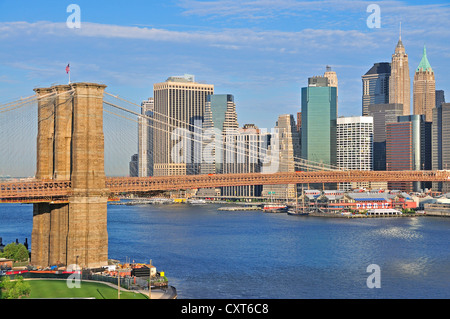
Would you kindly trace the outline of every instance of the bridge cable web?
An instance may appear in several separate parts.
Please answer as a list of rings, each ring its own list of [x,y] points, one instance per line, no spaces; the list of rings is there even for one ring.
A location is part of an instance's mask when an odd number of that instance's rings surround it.
[[[297,164],[307,167],[313,167],[317,169],[324,170],[345,170],[337,166],[313,161],[298,157],[293,157]],[[177,119],[170,118],[169,116],[153,111],[154,114],[167,119],[168,120],[178,122],[181,126],[185,127],[189,127],[193,131],[202,131],[203,128],[190,123],[187,123]],[[133,106],[141,108],[141,106],[133,102],[127,100],[116,95],[111,94],[107,92],[104,93],[108,95]],[[162,124],[172,126],[172,128],[180,127],[175,125],[171,125],[164,121]],[[137,116],[146,117],[136,112]],[[155,121],[154,117],[152,118],[147,118]]]
[[[332,171],[337,170],[343,170],[334,166],[324,164],[305,160],[301,158],[294,157],[294,160],[298,166],[308,168],[308,170],[328,170]],[[155,118],[148,117],[122,108],[114,104],[110,103],[108,104],[114,106],[130,113],[132,113],[138,117],[146,118],[154,122],[158,122]],[[189,134],[197,135],[198,139],[196,141],[202,141],[201,137],[201,133],[191,132]],[[163,124],[167,126],[172,126],[173,129],[176,129],[178,126],[171,124],[166,123],[168,122],[163,122],[159,121]],[[245,152],[245,148],[240,150],[241,155]],[[278,161],[278,157],[277,159],[271,158],[272,162]],[[248,157],[257,157],[257,155],[253,155],[249,154]],[[217,147],[223,151],[227,147],[223,148]],[[194,138],[188,137],[186,138],[190,139],[194,140]],[[187,123],[186,123],[186,125],[192,125]],[[170,132],[167,129],[166,132]],[[261,147],[259,151],[262,151]],[[266,152],[266,149],[262,150]],[[136,122],[138,120],[133,120]],[[239,149],[239,147],[236,148]]]
[[[0,104],[0,179],[23,178],[34,178],[36,170],[36,145],[38,121],[37,108],[39,99],[44,98],[50,98],[49,103],[53,103],[55,98],[60,94],[54,92],[40,96],[36,94],[25,98],[20,98],[6,103]]]
[[[293,157],[297,164],[302,165],[306,167],[313,167],[317,169],[324,170],[346,170],[336,165],[326,164],[325,163],[317,162],[294,156]],[[187,123],[177,119],[173,119],[166,115],[153,111],[154,114],[167,119],[168,120],[177,122],[183,126],[189,127],[193,131],[201,131],[203,128],[190,123]],[[141,108],[141,106],[133,102],[127,100],[116,95],[111,94],[107,92],[104,93],[108,95],[126,103],[136,107]],[[167,121],[163,123],[167,125]],[[178,127],[177,125],[172,127]]]
[[[0,179],[15,178],[24,178],[34,176],[36,164],[36,145],[37,123],[37,118],[36,105],[36,99],[30,99],[26,101],[20,101],[0,106]]]
[[[163,132],[172,134],[176,138],[184,138],[188,140],[188,142],[199,141],[192,137],[185,134],[174,131],[178,126],[149,117],[123,108],[115,104],[108,102],[104,102],[104,104],[108,105],[125,112],[130,113],[128,116],[122,114],[118,114],[108,110],[104,110],[111,114],[136,123],[136,124],[140,123],[138,119],[130,118],[130,114],[136,116],[136,118],[143,118],[149,120],[153,122],[157,122],[166,126],[170,126],[174,130],[167,129],[163,129],[160,127],[151,125],[146,122],[142,123],[142,125],[149,127],[155,130],[158,130]],[[202,157],[194,155],[193,159],[195,163],[196,162],[200,162]],[[191,133],[201,139],[201,134],[194,132],[189,132]],[[217,148],[222,151],[226,150],[226,147],[222,147],[218,146]],[[257,158],[257,155],[249,154],[249,157]],[[202,139],[200,143],[206,143]],[[278,161],[277,157],[274,161]]]
[[[124,118],[128,113],[118,109],[108,106],[108,97],[105,95],[103,106],[103,120],[104,136],[105,172],[106,176],[129,176],[129,164],[133,155],[137,154],[138,138],[138,129],[137,124],[130,121],[125,121]]]
[[[107,104],[123,111],[131,114],[134,116],[147,119],[153,123],[158,122],[163,125],[172,129],[172,131],[180,126],[174,124],[171,124],[165,121],[159,121],[154,117],[149,117],[140,113],[130,110],[125,107],[116,105],[118,100],[139,108],[141,106],[121,98],[117,98],[119,96],[106,93],[108,96],[116,98],[116,102],[104,102]],[[298,167],[303,167],[309,170],[328,170],[332,171],[337,170],[343,170],[336,166],[310,161],[298,157],[294,157],[294,160]],[[197,133],[198,131],[202,132],[203,128],[192,124],[183,122],[172,118],[172,122],[177,122],[187,127],[193,128],[191,132],[189,133],[195,137],[188,137],[188,139],[195,140],[197,142],[204,143],[201,133]],[[267,150],[260,147],[261,146],[256,146],[256,154],[247,154],[247,156],[257,158],[261,152],[266,152]],[[245,155],[248,149],[240,148],[237,145],[236,149],[241,155]],[[226,150],[226,147],[217,146],[221,151]],[[134,120],[124,116],[126,119],[138,122],[138,119]],[[271,158],[272,161],[278,161],[278,158]],[[161,129],[158,127],[152,125],[153,129]],[[161,117],[168,117],[168,116],[160,113]],[[165,131],[173,134],[173,132],[169,132],[169,128]],[[144,125],[148,125],[146,120]]]
[[[2,121],[1,127],[3,156],[0,160],[0,175],[9,175],[8,172],[12,172],[14,176],[34,176],[35,164],[37,125],[37,99],[50,97],[55,100],[61,93],[53,92],[45,95],[34,95],[0,104],[0,117]],[[137,126],[139,118],[149,119],[153,124],[158,120],[153,117],[148,117],[140,113],[141,106],[113,95],[105,93],[105,103],[113,107],[109,110],[105,108],[105,154],[116,152],[120,149],[126,153],[123,160],[117,161],[123,156],[111,156],[111,160],[105,158],[107,174],[112,176],[127,175],[131,155],[137,154]],[[320,163],[315,163],[299,158],[293,158],[297,164],[312,170],[333,170],[336,168]],[[185,123],[179,120],[172,120],[178,124],[192,128],[191,134],[195,137],[187,136],[182,137],[202,143],[206,143],[201,136],[202,128],[189,123]],[[7,168],[14,166],[23,168],[28,165],[11,165],[20,161],[32,163],[26,173],[20,173]],[[262,149],[258,144],[254,154],[247,154],[250,158],[259,159],[260,152],[266,152],[268,149]],[[163,121],[159,122],[167,127],[165,132],[169,133],[180,126]],[[123,121],[112,124],[114,115],[127,119],[132,124],[123,124],[128,121]],[[244,154],[249,150],[236,147],[237,153]],[[218,151],[225,151],[227,147],[223,147],[219,144],[215,146]],[[116,106],[118,100],[127,105],[123,107]],[[108,138],[108,131],[113,131],[114,138]],[[194,153],[194,161],[201,162],[201,158],[196,158]],[[112,97],[113,104],[107,100],[107,96]],[[276,157],[271,160],[276,163],[280,159]],[[113,173],[122,168],[121,174]],[[148,121],[143,121],[143,125],[147,125]],[[152,129],[161,129],[153,125]],[[161,117],[168,117],[161,113]],[[107,173],[109,166],[111,172]],[[130,106],[136,110],[130,110]],[[134,118],[130,118],[130,113]]]

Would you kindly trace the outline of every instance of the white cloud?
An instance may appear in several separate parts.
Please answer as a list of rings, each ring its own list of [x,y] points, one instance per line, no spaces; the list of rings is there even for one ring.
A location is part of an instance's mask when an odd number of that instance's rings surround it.
[[[287,15],[297,15],[306,14],[315,11],[344,10],[360,8],[367,5],[367,1],[342,1],[338,0],[318,1],[306,1],[284,0],[271,1],[269,0],[229,0],[209,1],[187,0],[183,0],[179,2],[179,6],[185,9],[183,15],[196,15],[210,17],[216,16],[220,17],[233,16],[239,16],[242,18],[269,18],[274,16]]]
[[[215,1],[179,0],[179,6],[184,9],[183,16],[198,16],[206,19],[218,21],[228,20],[245,20],[250,23],[252,18],[265,19],[269,23],[274,18],[294,16],[303,19],[318,28],[337,29],[353,29],[367,31],[366,20],[370,13],[367,12],[367,7],[375,2],[380,8],[382,29],[390,29],[391,34],[397,30],[401,21],[403,25],[403,33],[407,35],[419,32],[421,36],[434,37],[450,37],[450,4],[446,3],[432,4],[411,4],[406,1],[340,0],[326,0],[322,1],[312,0],[307,1],[285,0],[221,0]],[[261,26],[261,22],[256,25]]]
[[[409,5],[400,1],[377,1],[381,8],[382,27],[378,29],[368,29],[365,23],[367,5],[375,1],[304,1],[282,0],[278,1],[248,0],[195,1],[185,0],[179,3],[185,12],[180,26],[160,26],[102,24],[82,21],[81,29],[68,29],[66,24],[46,21],[32,22],[0,22],[0,63],[33,76],[32,83],[47,81],[52,77],[64,81],[66,76],[63,69],[67,62],[59,59],[70,56],[73,63],[73,80],[77,77],[94,81],[100,80],[117,87],[120,92],[126,87],[132,87],[133,95],[139,85],[148,87],[172,74],[191,73],[227,92],[232,93],[249,105],[257,103],[271,107],[277,102],[282,110],[282,105],[298,105],[299,87],[304,84],[309,76],[322,74],[327,63],[338,73],[340,87],[340,109],[356,110],[354,114],[359,114],[361,90],[360,77],[374,62],[389,61],[398,38],[398,24],[401,19],[403,28],[403,40],[410,58],[411,69],[420,61],[421,47],[426,42],[430,61],[437,72],[438,88],[448,89],[448,81],[445,76],[449,70],[446,61],[450,55],[450,7],[443,5]],[[229,19],[258,19],[257,24],[247,23],[227,23]],[[270,24],[273,17],[290,19],[293,24]],[[270,92],[266,87],[268,83],[277,88]],[[313,23],[303,23],[303,17],[308,17]],[[268,98],[265,94],[273,96],[273,100],[267,102]],[[0,83],[8,79],[1,76]]]
[[[270,18],[274,16],[293,15],[307,15],[313,12],[359,12],[366,16],[366,10],[369,5],[374,3],[380,6],[382,15],[384,13],[396,15],[401,15],[408,18],[420,21],[424,19],[434,19],[437,15],[444,17],[449,15],[450,9],[448,4],[436,4],[412,5],[405,1],[393,1],[387,0],[383,1],[363,0],[324,0],[320,1],[316,0],[303,1],[289,0],[230,0],[206,1],[192,0],[179,0],[179,6],[185,10],[183,15],[196,15],[206,17],[214,17],[239,16],[243,18],[254,16]]]
[[[34,23],[22,22],[6,22],[0,23],[0,39],[16,38],[21,39],[25,36],[37,37],[41,36],[50,37],[87,37],[132,39],[181,43],[194,43],[198,45],[207,45],[235,50],[241,48],[253,48],[266,50],[270,47],[279,51],[283,47],[285,52],[291,51],[296,52],[299,47],[305,47],[321,49],[326,47],[333,43],[338,43],[343,47],[360,47],[374,42],[373,35],[354,30],[321,30],[307,29],[295,32],[268,30],[257,31],[249,29],[224,29],[216,31],[175,31],[153,28],[92,23],[84,22],[80,29],[68,29],[64,23],[57,23],[43,21]]]

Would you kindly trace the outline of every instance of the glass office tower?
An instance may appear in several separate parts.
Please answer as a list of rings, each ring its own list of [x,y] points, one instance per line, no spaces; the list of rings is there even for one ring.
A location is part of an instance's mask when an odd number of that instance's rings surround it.
[[[378,104],[384,104],[389,103],[389,79],[391,72],[391,68],[390,63],[384,62],[379,63],[375,63],[369,71],[365,73],[362,77],[363,90],[362,101],[362,115],[364,116],[369,114],[369,105]]]
[[[302,158],[312,161],[332,165],[336,165],[336,130],[337,108],[337,88],[329,86],[327,77],[313,77],[308,79],[308,87],[302,88],[302,121],[301,154]]]

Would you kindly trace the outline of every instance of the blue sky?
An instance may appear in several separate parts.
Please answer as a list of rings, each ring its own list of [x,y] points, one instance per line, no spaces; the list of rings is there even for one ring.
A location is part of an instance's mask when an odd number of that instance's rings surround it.
[[[300,112],[300,88],[306,86],[308,77],[322,74],[328,64],[337,72],[339,83],[339,115],[361,115],[361,77],[375,62],[389,62],[399,36],[399,23],[402,22],[402,39],[409,57],[411,77],[421,58],[422,48],[426,43],[428,58],[436,74],[436,88],[445,90],[450,101],[450,44],[450,5],[444,1],[358,1],[230,0],[208,1],[187,0],[153,1],[132,0],[124,1],[45,0],[35,1],[0,0],[0,102],[33,94],[33,88],[68,82],[64,66],[71,64],[71,80],[103,83],[108,86],[107,91],[138,103],[153,95],[153,85],[173,75],[194,74],[197,81],[214,84],[216,93],[226,93],[235,95],[239,124],[253,123],[262,128],[274,127],[278,115]],[[69,15],[65,8],[72,3],[79,5],[81,10],[81,29],[69,29],[65,23]],[[366,21],[370,13],[366,8],[371,4],[379,4],[381,16],[381,28],[368,28]]]

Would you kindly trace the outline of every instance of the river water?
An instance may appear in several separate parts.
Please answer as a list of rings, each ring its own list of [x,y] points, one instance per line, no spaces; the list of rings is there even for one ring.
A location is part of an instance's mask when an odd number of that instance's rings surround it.
[[[352,219],[311,217],[264,213],[260,211],[217,211],[218,205],[198,205],[179,204],[175,205],[144,205],[138,206],[108,205],[109,257],[124,262],[128,260],[148,263],[151,258],[158,271],[164,271],[171,285],[176,286],[179,299],[277,299],[341,298],[345,299],[433,298],[450,298],[450,218],[427,217]],[[0,208],[0,235],[5,245],[18,239],[22,244],[27,237],[31,243],[32,217],[32,205],[2,204]],[[379,288],[369,288],[368,277],[370,282],[380,284]],[[379,266],[377,270],[367,269],[371,265]]]

